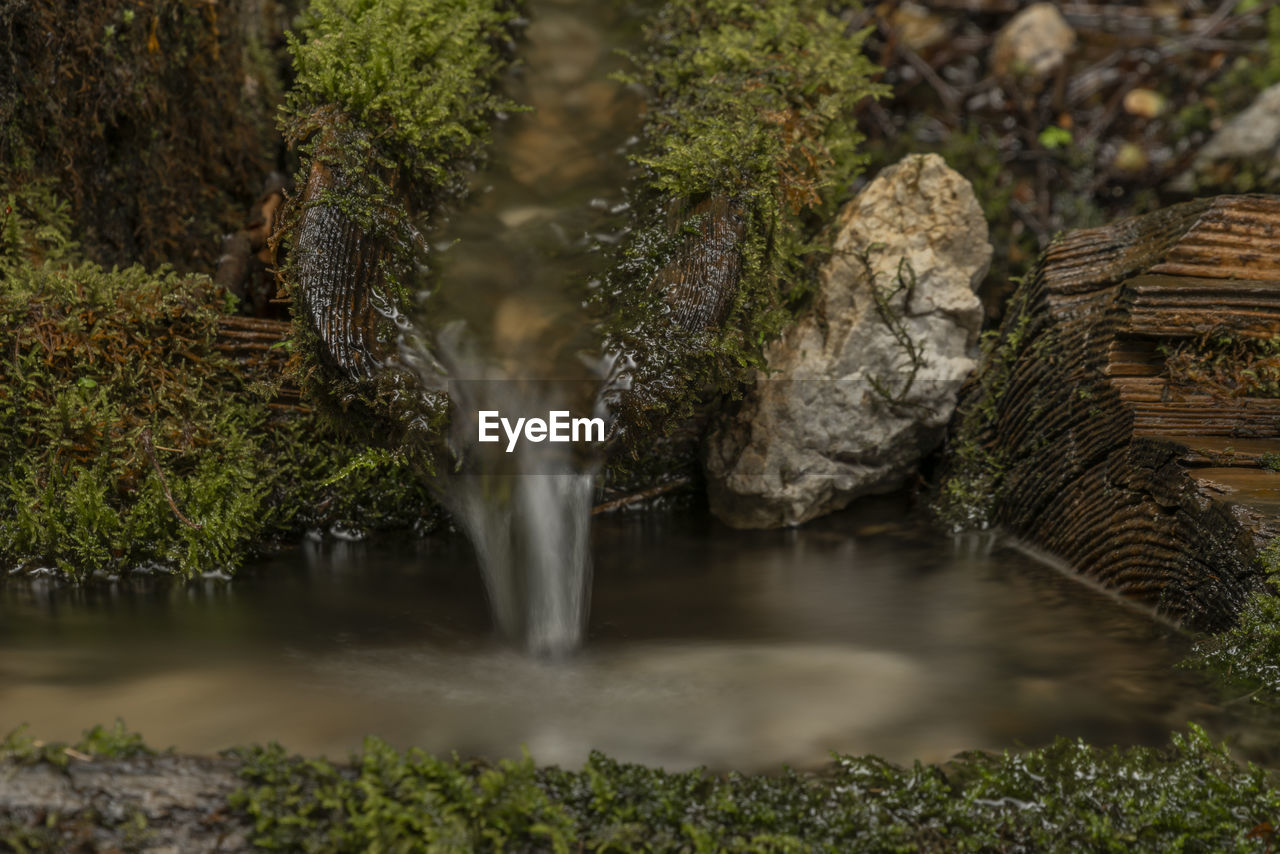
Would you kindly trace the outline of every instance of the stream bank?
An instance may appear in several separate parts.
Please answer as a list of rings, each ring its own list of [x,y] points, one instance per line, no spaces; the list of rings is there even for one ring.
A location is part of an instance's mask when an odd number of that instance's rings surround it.
[[[0,845],[26,852],[66,850],[70,845],[150,851],[322,850],[335,852],[464,850],[469,851],[782,851],[1029,851],[1198,850],[1233,853],[1270,850],[1280,794],[1261,769],[1237,763],[1194,728],[1161,749],[1101,750],[1063,739],[1047,749],[1000,755],[970,753],[944,765],[897,767],[871,757],[840,757],[822,775],[712,776],[700,770],[679,774],[616,762],[595,753],[580,771],[536,767],[529,759],[492,765],[439,760],[415,750],[402,755],[373,738],[350,766],[290,758],[280,747],[250,748],[221,760],[147,756],[136,744],[98,738],[99,759],[92,759],[93,739],[74,747],[5,743],[0,761]]]

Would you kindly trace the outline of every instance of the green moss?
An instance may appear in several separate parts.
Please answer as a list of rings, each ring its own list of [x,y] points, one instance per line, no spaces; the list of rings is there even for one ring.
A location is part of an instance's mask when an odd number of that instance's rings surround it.
[[[640,168],[631,238],[596,301],[619,348],[638,355],[636,402],[654,423],[690,414],[705,391],[734,393],[763,361],[763,346],[783,330],[810,289],[820,246],[815,241],[864,164],[854,115],[859,102],[884,90],[869,79],[874,67],[860,52],[864,33],[849,33],[846,24],[818,0],[763,2],[673,0],[661,7],[647,33],[647,50],[633,58],[635,71],[624,79],[644,87],[649,101],[642,142],[632,159]],[[691,335],[675,327],[656,277],[702,220],[701,203],[722,198],[746,223],[741,241],[727,250],[737,254],[742,267],[726,320],[721,326]]]
[[[302,143],[336,122],[348,132],[338,151],[312,146],[308,153],[322,158],[340,156],[339,166],[366,170],[384,194],[404,193],[420,210],[435,198],[465,194],[465,167],[482,154],[495,113],[514,107],[494,89],[495,76],[506,66],[503,49],[517,4],[504,1],[477,3],[466,0],[312,0],[289,41],[297,77],[286,104],[284,127],[289,140]],[[365,210],[385,199],[364,199]]]
[[[74,235],[90,257],[106,265],[171,263],[183,269],[214,269],[221,234],[242,226],[245,211],[274,163],[279,140],[272,125],[271,78],[275,72],[246,50],[237,18],[225,4],[169,0],[107,0],[81,6],[70,15],[64,3],[36,0],[6,6],[0,31],[0,196],[26,184],[52,180],[68,204]]]
[[[340,179],[311,203],[335,206],[392,253],[382,272],[385,288],[401,309],[407,308],[407,278],[423,250],[420,217],[439,204],[466,196],[468,175],[484,160],[494,117],[517,107],[498,93],[496,82],[509,61],[511,31],[519,4],[505,0],[477,3],[464,0],[317,0],[311,3],[288,38],[297,76],[282,113],[281,126],[290,145],[299,146],[304,157],[296,186],[305,187],[314,163],[331,170]],[[288,237],[300,212],[295,208],[285,214],[293,220],[283,233]]]
[[[1253,701],[1271,706],[1280,705],[1280,539],[1276,539],[1258,553],[1257,564],[1265,578],[1264,589],[1251,595],[1240,612],[1236,624],[1227,630],[1199,641],[1183,666],[1206,671],[1215,675],[1229,691],[1247,696]]]
[[[1052,345],[1043,335],[1030,350],[1027,346],[1032,339],[1033,316],[1027,303],[1031,289],[1020,285],[1008,307],[1001,329],[983,334],[978,369],[968,382],[961,406],[957,410],[947,449],[948,466],[933,507],[938,518],[956,532],[988,528],[992,523],[993,510],[999,501],[1002,477],[1006,466],[1003,450],[993,440],[1000,405],[1019,361],[1025,358],[1037,358]]]
[[[289,353],[249,370],[223,355],[216,342],[218,319],[232,307],[210,281],[135,267],[113,272],[77,260],[65,210],[46,180],[34,178],[10,185],[5,218],[0,221],[0,314],[7,323],[0,337],[0,430],[10,439],[0,457],[0,562],[9,567],[50,567],[76,579],[148,565],[188,573],[233,570],[263,541],[307,526],[386,527],[430,519],[434,505],[421,476],[431,459],[411,451],[440,435],[443,407],[421,409],[404,373],[386,373],[370,384],[336,383],[318,370],[316,336],[302,323],[291,343],[299,379],[316,410],[295,411],[272,405]],[[470,165],[482,157],[490,121],[508,104],[493,92],[504,62],[515,3],[439,3],[422,0],[329,0],[312,4],[291,44],[299,73],[284,116],[284,130],[312,161],[340,171],[345,180],[317,203],[337,203],[389,250],[384,293],[403,308],[419,242],[416,216],[434,204],[463,195]],[[145,61],[132,54],[128,61],[157,73],[191,46],[168,35],[162,20],[142,40]],[[195,36],[216,25],[217,8],[182,6],[171,17]],[[369,455],[368,446],[386,438],[386,417],[402,427],[392,442],[409,448],[405,453]],[[146,17],[148,8],[132,8],[103,37],[111,40]],[[185,56],[191,74],[201,74],[208,56]],[[162,167],[140,155],[155,174],[184,175]],[[198,97],[182,111],[200,112]],[[216,55],[222,42],[202,44]],[[286,222],[297,223],[296,204]]]
[[[330,176],[320,192],[305,203],[335,208],[358,228],[377,269],[370,283],[370,303],[384,307],[374,321],[376,339],[391,350],[400,332],[387,315],[411,312],[411,294],[427,251],[422,237],[429,217],[440,205],[465,198],[470,174],[485,158],[492,122],[517,107],[499,93],[497,83],[509,62],[520,3],[513,0],[318,0],[310,5],[288,42],[298,74],[281,119],[288,143],[300,148],[303,158],[297,184],[304,188],[313,172]],[[306,309],[295,314],[295,337],[304,391],[321,410],[357,440],[405,449],[411,465],[429,471],[440,454],[448,403],[439,395],[423,393],[407,370],[382,370],[374,378],[355,378],[335,370]],[[287,206],[277,238],[286,249],[296,243],[304,209],[296,198]],[[295,256],[288,255],[282,269],[296,305],[307,305]],[[317,305],[316,312],[343,309]]]
[[[71,266],[13,266],[0,284],[0,428],[7,441],[0,451],[0,563],[7,567],[49,567],[75,579],[150,565],[185,573],[235,570],[263,539],[297,530],[301,526],[336,522],[372,527],[407,523],[431,510],[432,503],[421,480],[400,459],[382,458],[352,467],[364,448],[319,422],[315,413],[273,407],[276,388],[285,371],[286,354],[254,369],[236,362],[220,351],[216,332],[229,298],[207,279],[133,267],[112,273],[87,263]]]
[[[72,224],[69,205],[57,194],[52,179],[29,178],[11,182],[5,194],[0,197],[0,276],[9,275],[19,266],[32,263],[66,263],[78,257],[79,245],[71,239]]]
[[[72,753],[82,757],[110,759],[127,759],[156,754],[153,750],[146,746],[141,736],[137,733],[129,731],[121,720],[117,719],[110,729],[98,724],[83,733],[81,739],[71,744],[56,742],[47,743],[36,739],[28,734],[25,726],[12,731],[0,740],[0,760],[23,764],[46,762],[62,767],[66,766]]]
[[[492,764],[437,760],[415,750],[400,755],[375,739],[367,742],[363,755],[351,769],[289,757],[278,746],[244,752],[243,787],[231,801],[253,821],[253,843],[272,850],[508,851],[956,851],[1263,851],[1267,825],[1280,809],[1280,792],[1263,769],[1239,764],[1195,727],[1165,748],[1099,748],[1064,739],[1047,748],[1001,754],[969,753],[946,765],[895,766],[873,757],[839,758],[822,774],[738,775],[714,776],[702,771],[675,773],[617,762],[595,753],[580,772],[536,767],[528,760]]]
[[[228,814],[248,821],[251,844],[262,850],[350,852],[380,851],[711,852],[1115,851],[1260,852],[1270,849],[1280,796],[1274,777],[1262,768],[1238,762],[1193,725],[1162,748],[1106,748],[1063,738],[1044,748],[998,753],[968,752],[943,765],[896,766],[872,756],[838,757],[820,773],[712,775],[702,770],[677,773],[616,761],[594,752],[580,771],[536,766],[530,758],[494,763],[438,759],[415,749],[402,753],[371,737],[349,766],[291,756],[277,745],[238,749],[242,786],[229,797]],[[55,850],[67,827],[82,826],[86,816],[50,814],[45,826],[0,822],[0,840],[16,850]],[[99,758],[133,758],[147,751],[118,721],[112,730],[96,728],[70,749]],[[0,743],[0,770],[4,763],[66,762],[68,745],[44,745],[16,732]],[[113,822],[116,834],[140,832]]]
[[[1280,397],[1280,336],[1261,337],[1243,336],[1231,330],[1224,329],[1213,331],[1164,351],[1166,358],[1165,374],[1171,385],[1205,389],[1224,397]]]
[[[0,353],[0,431],[8,439],[0,456],[0,529],[3,533],[0,555],[7,565],[41,563],[77,577],[96,570],[113,570],[156,560],[196,572],[233,566],[245,544],[260,534],[259,504],[264,490],[254,471],[257,448],[249,433],[261,425],[265,402],[248,394],[244,405],[226,406],[226,398],[241,385],[233,365],[217,356],[214,338],[224,299],[209,280],[149,273],[138,267],[108,274],[90,263],[71,267],[25,267],[11,271],[0,292]]]
[[[489,766],[442,761],[415,749],[401,755],[380,740],[369,738],[355,769],[339,769],[324,761],[290,759],[278,745],[246,751],[241,775],[247,784],[231,798],[231,806],[244,811],[253,820],[255,846],[269,850],[351,852],[382,851],[417,852],[452,851],[551,851],[568,854],[573,825],[570,816],[537,785],[535,767],[527,756],[520,762],[505,761]]]

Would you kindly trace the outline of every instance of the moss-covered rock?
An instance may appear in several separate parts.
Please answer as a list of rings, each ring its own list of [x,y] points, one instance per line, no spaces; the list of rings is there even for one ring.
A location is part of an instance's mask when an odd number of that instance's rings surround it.
[[[286,374],[287,348],[283,346],[265,362],[243,365],[220,346],[219,325],[229,298],[206,278],[133,267],[109,272],[91,263],[46,264],[8,264],[0,283],[0,434],[6,438],[0,457],[0,566],[55,569],[73,579],[153,565],[183,573],[233,570],[265,539],[306,526],[336,521],[373,526],[410,522],[431,508],[424,488],[404,461],[391,455],[372,456],[322,423],[313,411],[274,404],[277,388]]]
[[[649,100],[642,141],[631,158],[640,169],[634,195],[632,235],[595,300],[616,348],[632,354],[637,364],[628,420],[635,440],[680,423],[710,393],[734,393],[762,362],[763,346],[786,326],[811,287],[820,234],[863,164],[854,116],[858,103],[883,91],[869,79],[874,68],[860,51],[862,37],[818,0],[763,2],[671,0],[658,10],[628,80],[643,87]]]

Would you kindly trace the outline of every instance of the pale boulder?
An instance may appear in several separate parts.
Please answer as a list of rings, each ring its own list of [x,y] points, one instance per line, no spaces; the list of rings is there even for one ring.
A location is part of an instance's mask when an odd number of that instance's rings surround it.
[[[885,170],[840,212],[833,255],[821,271],[814,306],[767,350],[768,373],[761,373],[737,412],[723,419],[709,437],[705,462],[712,511],[735,528],[764,528],[798,524],[841,508],[859,496],[888,491],[902,485],[921,459],[941,442],[960,384],[975,366],[982,311],[975,289],[987,270],[992,253],[986,223],[970,184],[936,155],[912,155]]]

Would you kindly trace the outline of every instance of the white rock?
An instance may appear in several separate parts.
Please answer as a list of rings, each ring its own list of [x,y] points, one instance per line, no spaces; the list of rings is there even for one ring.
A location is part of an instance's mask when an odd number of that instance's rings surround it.
[[[1225,123],[1197,154],[1191,167],[1172,182],[1171,190],[1193,193],[1200,185],[1217,189],[1246,189],[1237,187],[1224,186],[1241,166],[1245,166],[1266,185],[1272,185],[1280,179],[1280,82],[1262,91],[1248,108]]]
[[[1076,44],[1076,33],[1054,4],[1044,2],[1031,5],[1014,16],[996,35],[991,56],[992,69],[998,74],[1010,73],[1040,77],[1048,75],[1059,67]]]
[[[992,253],[986,223],[970,184],[936,155],[912,155],[884,171],[841,211],[833,256],[821,271],[814,307],[767,350],[768,375],[761,374],[737,413],[719,424],[709,439],[706,463],[711,508],[720,519],[735,527],[758,528],[797,524],[838,509],[857,497],[898,488],[924,455],[940,443],[962,381],[975,366],[982,311],[974,290],[987,270]]]

